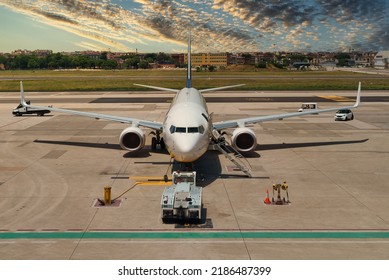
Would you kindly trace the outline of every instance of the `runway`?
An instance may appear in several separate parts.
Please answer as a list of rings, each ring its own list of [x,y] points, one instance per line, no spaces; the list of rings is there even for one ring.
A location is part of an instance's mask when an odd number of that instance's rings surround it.
[[[158,185],[137,186],[126,193],[118,207],[94,207],[95,199],[103,197],[104,186],[111,185],[114,196],[128,189],[138,176],[162,178],[168,168],[169,158],[167,152],[150,150],[151,138],[147,130],[146,146],[141,152],[131,153],[121,150],[118,144],[119,134],[127,125],[61,114],[39,117],[12,117],[11,111],[18,103],[17,93],[4,93],[0,98],[0,259],[389,259],[389,192],[387,185],[389,178],[389,127],[388,92],[362,92],[362,106],[354,111],[355,119],[347,122],[334,122],[333,113],[262,123],[251,127],[257,135],[259,144],[257,150],[245,156],[253,169],[253,178],[245,178],[242,173],[233,169],[229,161],[215,151],[209,151],[195,165],[195,169],[205,177],[203,184],[203,200],[207,225],[188,225],[162,224],[160,202],[164,186]],[[353,104],[356,93],[339,91],[334,94],[344,99],[333,98],[334,92],[232,92],[207,95],[209,111],[214,113],[214,121],[295,111],[305,101],[318,102],[321,108]],[[52,104],[56,106],[161,121],[169,105],[170,94],[114,92],[61,93],[25,93],[34,104]],[[286,206],[268,205],[263,204],[267,189],[272,197],[272,184],[288,181],[291,204]]]
[[[342,96],[337,94],[317,93],[321,95],[314,96],[310,96],[309,100],[304,96],[258,96],[258,93],[241,95],[239,91],[236,96],[205,96],[206,102],[209,103],[242,103],[251,102],[255,103],[284,102],[338,102],[340,98],[343,101],[353,101],[352,97],[346,96]],[[77,98],[78,102],[89,103],[118,103],[122,104],[127,103],[170,103],[174,96],[145,96],[139,93],[139,96],[121,97],[100,97],[95,99],[82,97]],[[377,95],[370,95],[368,96],[363,96],[361,99],[362,102],[389,102],[389,96]],[[38,102],[45,103],[72,103],[75,99],[63,98],[59,97],[51,98],[43,97],[45,98],[39,98]],[[18,98],[4,98],[2,103],[10,103],[14,104],[18,102]],[[51,95],[58,95],[59,93],[52,92]],[[107,91],[104,95],[110,94]]]

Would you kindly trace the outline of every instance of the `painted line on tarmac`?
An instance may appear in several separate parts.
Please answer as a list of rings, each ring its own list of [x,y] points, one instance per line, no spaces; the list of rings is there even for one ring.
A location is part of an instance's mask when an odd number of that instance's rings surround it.
[[[0,232],[0,240],[25,239],[173,239],[171,240],[178,239],[389,239],[389,231],[354,231],[346,232],[338,231],[304,232],[282,231],[265,232],[257,231],[253,232],[227,231],[198,232],[200,231],[192,232],[154,232],[94,232],[89,232]]]
[[[355,244],[389,244],[389,240],[360,240],[356,239],[350,240],[341,240],[337,239],[327,240],[278,240],[260,240],[256,239],[244,240],[205,240],[184,240],[179,240],[83,240],[82,242],[86,244],[93,244],[97,243],[102,244],[240,244],[244,243],[267,244],[288,244],[292,243],[297,244]]]
[[[327,99],[338,102],[344,102],[355,101],[355,99],[353,99],[346,97],[335,95],[328,95],[324,96],[317,96],[321,98]]]

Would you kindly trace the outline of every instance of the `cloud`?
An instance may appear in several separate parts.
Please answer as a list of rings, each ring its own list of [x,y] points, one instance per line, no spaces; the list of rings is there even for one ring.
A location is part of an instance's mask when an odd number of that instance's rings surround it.
[[[281,25],[287,27],[298,25],[304,22],[308,23],[313,21],[315,7],[305,3],[308,1],[277,1],[267,0],[261,1],[239,0],[214,0],[214,8],[219,8],[235,17],[239,18],[244,22],[248,24],[252,27],[256,28],[265,32],[271,32],[272,28]]]
[[[106,45],[115,49],[128,48],[116,40],[113,40],[112,31],[118,31],[122,28],[117,24],[113,15],[118,8],[112,5],[108,5],[103,1],[94,3],[86,1],[53,0],[51,1],[5,1],[1,4],[15,11],[33,18],[36,20],[72,33],[82,37],[90,39]]]
[[[81,37],[79,44],[86,46],[84,38],[95,42],[93,44],[109,47],[113,50],[126,51],[141,47],[146,49],[161,43],[172,50],[179,49],[186,44],[188,29],[192,34],[195,51],[247,51],[272,50],[275,44],[281,49],[308,49],[338,48],[343,37],[349,41],[341,44],[348,44],[363,49],[377,49],[389,48],[389,23],[388,0],[367,1],[363,0],[292,0],[288,1],[260,0],[138,0],[131,1],[105,0],[91,1],[87,0],[3,0],[0,4],[36,20],[72,33]]]

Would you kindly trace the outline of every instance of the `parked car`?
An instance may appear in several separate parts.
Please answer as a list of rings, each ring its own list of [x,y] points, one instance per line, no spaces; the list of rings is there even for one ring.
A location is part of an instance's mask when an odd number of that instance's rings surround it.
[[[22,104],[19,104],[12,112],[13,115],[17,116],[21,116],[24,114],[36,114],[39,116],[43,116],[43,115],[51,112],[50,110],[44,109],[45,110],[40,109],[36,109],[24,107]],[[30,104],[30,101],[28,101],[27,104]]]
[[[353,112],[349,109],[342,109],[337,111],[334,117],[335,121],[342,120],[342,121],[353,120],[354,118]]]

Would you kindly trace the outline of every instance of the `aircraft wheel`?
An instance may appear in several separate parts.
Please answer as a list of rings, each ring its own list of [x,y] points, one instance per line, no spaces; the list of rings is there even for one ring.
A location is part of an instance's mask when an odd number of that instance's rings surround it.
[[[160,143],[161,150],[165,150],[166,146],[165,145],[164,140],[165,139],[161,138]]]
[[[151,142],[151,144],[152,150],[156,150],[156,148],[157,142],[156,137],[152,137]]]

